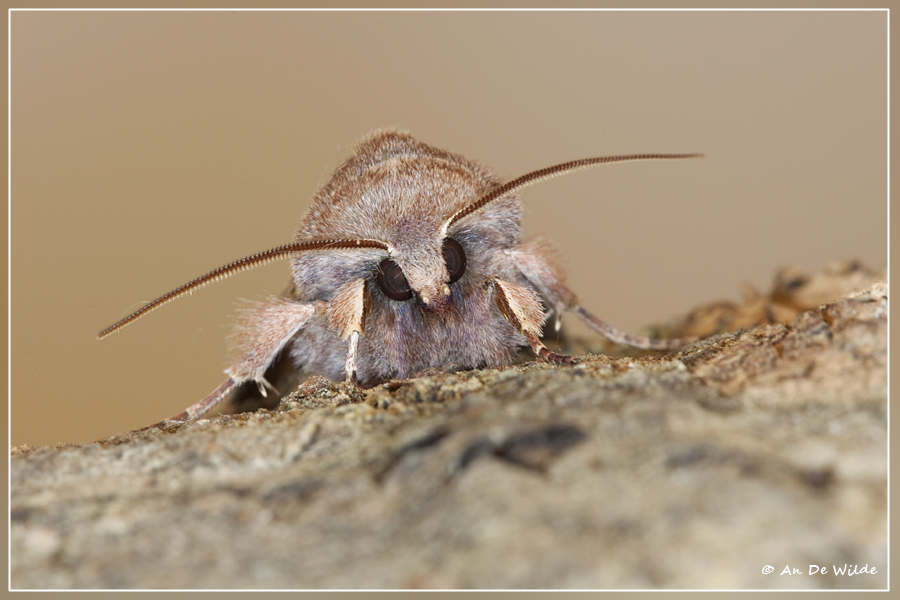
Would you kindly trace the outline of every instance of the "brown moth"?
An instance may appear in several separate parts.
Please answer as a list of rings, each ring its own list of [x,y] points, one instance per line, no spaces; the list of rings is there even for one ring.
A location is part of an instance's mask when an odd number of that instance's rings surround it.
[[[540,241],[521,242],[522,209],[517,195],[523,188],[553,177],[602,164],[640,160],[693,158],[701,154],[637,154],[581,159],[534,171],[505,183],[479,163],[419,142],[406,133],[386,130],[374,132],[357,145],[354,153],[316,194],[291,243],[227,264],[171,291],[99,333],[102,339],[159,307],[209,283],[280,258],[291,258],[292,284],[288,297],[272,298],[244,313],[234,343],[239,358],[225,371],[229,378],[206,398],[158,425],[198,419],[244,383],[254,382],[266,395],[266,373],[284,352],[300,376],[321,375],[335,381],[346,379],[368,387],[394,378],[407,378],[430,368],[463,370],[509,364],[518,348],[528,345],[542,360],[566,364],[575,360],[551,351],[541,342],[542,327],[550,311],[572,311],[598,332],[616,342],[641,348],[676,349],[691,339],[659,340],[627,334],[604,322],[583,308],[549,259],[549,248]]]

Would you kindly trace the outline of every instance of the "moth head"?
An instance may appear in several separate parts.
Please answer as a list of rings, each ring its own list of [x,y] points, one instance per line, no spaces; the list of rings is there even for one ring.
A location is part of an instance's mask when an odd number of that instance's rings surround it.
[[[461,279],[466,272],[467,258],[463,246],[452,237],[436,238],[430,244],[400,245],[391,256],[382,260],[377,267],[376,281],[379,289],[389,299],[398,302],[411,301],[416,295],[427,309],[437,312],[443,312],[449,306],[449,299],[452,293],[451,286]]]

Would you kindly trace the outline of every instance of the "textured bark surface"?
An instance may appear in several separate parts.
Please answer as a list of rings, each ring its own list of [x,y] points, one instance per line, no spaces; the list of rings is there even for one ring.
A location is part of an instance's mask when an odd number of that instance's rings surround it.
[[[129,433],[86,446],[12,448],[11,543],[13,588],[671,588],[881,588],[887,582],[887,290],[881,274],[844,262],[817,276],[784,270],[769,296],[747,289],[741,303],[714,303],[651,333],[712,335],[673,355],[585,356],[578,365],[561,367],[538,363],[396,381],[366,391],[312,378],[273,411],[220,417],[177,428]],[[852,577],[831,572],[845,564],[869,571]],[[810,564],[828,567],[826,575],[809,575]],[[781,574],[787,565],[801,573]]]

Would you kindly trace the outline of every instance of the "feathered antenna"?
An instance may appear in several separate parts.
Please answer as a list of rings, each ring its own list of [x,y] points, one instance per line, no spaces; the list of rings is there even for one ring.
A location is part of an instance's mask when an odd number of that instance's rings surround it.
[[[571,161],[533,171],[510,181],[495,188],[477,200],[458,211],[443,224],[440,234],[445,237],[450,227],[461,219],[495,201],[524,188],[540,182],[566,174],[604,164],[629,161],[681,159],[703,157],[701,153],[681,153],[679,154],[638,154],[607,156],[581,159]]]
[[[184,295],[209,284],[226,278],[236,273],[260,266],[281,258],[300,252],[312,250],[326,249],[378,248],[390,252],[391,248],[387,243],[377,240],[365,239],[328,240],[297,242],[281,246],[231,262],[193,280],[157,298],[98,334],[97,339],[102,339],[139,319],[150,312]]]

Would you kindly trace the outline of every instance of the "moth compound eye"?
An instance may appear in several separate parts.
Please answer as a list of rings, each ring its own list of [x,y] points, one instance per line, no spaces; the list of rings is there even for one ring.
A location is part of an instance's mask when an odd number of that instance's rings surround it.
[[[459,280],[465,272],[466,268],[466,255],[461,245],[455,240],[451,238],[446,238],[443,243],[442,252],[449,276],[449,283],[452,284]]]
[[[391,299],[397,301],[406,301],[413,297],[413,293],[402,270],[396,262],[389,258],[382,260],[378,267],[377,282],[383,293]]]

